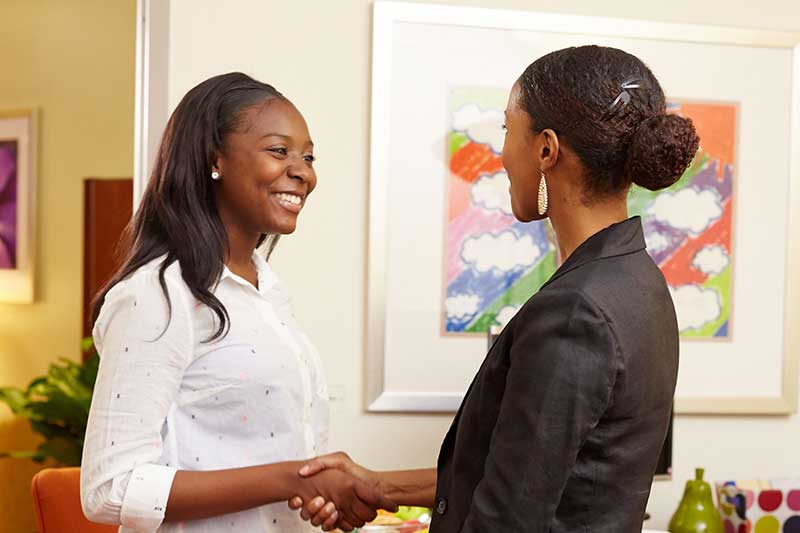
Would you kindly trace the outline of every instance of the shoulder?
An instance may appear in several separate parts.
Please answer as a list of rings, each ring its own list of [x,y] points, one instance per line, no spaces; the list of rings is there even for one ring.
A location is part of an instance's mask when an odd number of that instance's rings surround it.
[[[191,297],[191,293],[182,278],[180,267],[176,261],[166,267],[162,277],[161,272],[165,259],[165,255],[153,260],[138,268],[128,276],[114,285],[105,295],[96,326],[109,321],[113,316],[126,311],[137,311],[150,320],[162,321],[170,317],[185,315]]]
[[[536,338],[552,338],[577,342],[615,347],[617,343],[611,322],[601,303],[589,292],[576,287],[564,287],[548,286],[532,296],[517,314],[511,324],[515,338],[526,338],[536,342]]]
[[[544,288],[532,296],[521,309],[519,314],[530,319],[547,315],[551,315],[564,321],[569,321],[581,318],[583,314],[599,319],[606,319],[601,304],[589,291],[577,286],[550,286]]]

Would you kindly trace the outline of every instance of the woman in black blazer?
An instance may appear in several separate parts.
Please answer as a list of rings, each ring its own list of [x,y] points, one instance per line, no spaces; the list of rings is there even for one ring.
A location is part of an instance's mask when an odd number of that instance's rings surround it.
[[[628,218],[626,197],[632,183],[655,191],[670,186],[681,176],[698,149],[698,137],[689,119],[667,114],[664,94],[654,75],[638,58],[617,49],[588,46],[555,51],[530,64],[513,87],[507,107],[503,163],[509,175],[513,213],[521,222],[550,218],[564,263],[540,291],[531,297],[499,336],[474,379],[442,445],[437,469],[397,472],[373,472],[356,465],[344,454],[318,458],[302,473],[307,476],[324,467],[341,467],[372,482],[396,503],[434,507],[431,533],[593,532],[639,532],[659,453],[667,430],[678,368],[679,337],[674,308],[665,279],[646,251],[640,218]],[[321,524],[320,502],[309,502],[303,514]]]

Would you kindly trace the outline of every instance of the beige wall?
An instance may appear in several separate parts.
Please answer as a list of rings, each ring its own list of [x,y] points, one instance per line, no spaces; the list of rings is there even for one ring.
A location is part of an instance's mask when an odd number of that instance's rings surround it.
[[[363,411],[369,118],[371,42],[371,6],[368,0],[272,2],[239,0],[236,8],[209,0],[172,0],[169,80],[171,108],[192,85],[210,75],[239,69],[272,83],[293,100],[308,119],[317,146],[319,185],[295,235],[282,241],[274,258],[278,269],[293,289],[296,311],[323,353],[331,385],[346,386],[346,398],[334,406],[332,445],[350,452],[356,459],[376,468],[431,466],[452,416],[374,415]],[[766,476],[800,475],[800,417],[678,417],[675,429],[675,482],[656,482],[649,507],[654,517],[650,525],[664,527],[678,503],[685,482],[696,465],[705,466],[711,478]],[[751,2],[676,0],[662,3],[627,0],[562,0],[556,3],[535,0],[453,0],[446,3],[560,12],[564,13],[800,31],[800,3],[790,0]]]
[[[37,300],[33,305],[0,304],[0,385],[24,386],[35,376],[45,372],[49,363],[61,356],[78,358],[81,324],[82,280],[82,179],[86,177],[132,176],[135,25],[135,0],[0,0],[0,55],[3,64],[0,79],[0,110],[34,106],[40,110],[39,135],[38,232]],[[0,532],[23,532],[35,529],[28,485],[36,466],[26,461],[0,459]],[[0,450],[29,448],[35,442],[26,422],[13,419],[4,404],[0,408]]]

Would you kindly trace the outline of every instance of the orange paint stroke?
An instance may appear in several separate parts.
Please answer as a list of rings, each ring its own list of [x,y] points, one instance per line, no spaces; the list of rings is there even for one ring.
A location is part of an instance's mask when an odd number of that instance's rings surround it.
[[[721,163],[717,166],[719,180],[723,177],[725,164],[734,164],[735,134],[737,106],[732,104],[683,103],[674,111],[683,116],[691,119],[700,138],[700,151],[708,154],[712,158],[721,159]]]
[[[728,255],[731,255],[730,246],[731,238],[732,204],[730,199],[724,203],[722,216],[697,238],[689,237],[684,245],[660,267],[669,285],[674,286],[679,286],[687,284],[701,284],[707,280],[708,276],[691,264],[695,256],[704,247],[710,245],[718,245],[723,247]]]
[[[472,142],[468,142],[454,153],[451,157],[450,162],[450,169],[453,176],[469,183],[476,181],[481,174],[493,174],[503,169],[502,164],[501,157],[493,152],[487,145],[479,144]]]

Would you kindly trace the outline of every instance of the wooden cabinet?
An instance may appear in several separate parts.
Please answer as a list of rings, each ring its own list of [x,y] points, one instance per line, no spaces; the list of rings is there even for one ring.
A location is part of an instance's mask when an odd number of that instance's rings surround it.
[[[133,192],[133,182],[131,178],[117,179],[101,179],[89,178],[84,181],[84,239],[82,336],[91,336],[91,302],[97,292],[108,280],[124,257],[125,251],[119,249],[120,238],[132,216]]]

